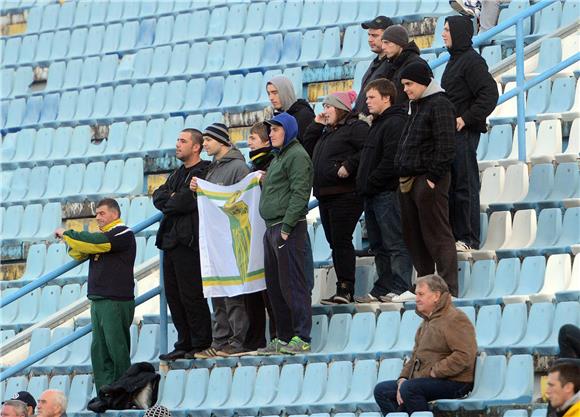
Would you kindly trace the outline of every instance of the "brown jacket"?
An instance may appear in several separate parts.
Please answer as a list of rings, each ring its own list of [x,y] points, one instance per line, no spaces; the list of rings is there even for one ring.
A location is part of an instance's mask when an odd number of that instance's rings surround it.
[[[436,377],[461,382],[473,382],[477,348],[476,336],[474,327],[466,315],[452,305],[450,293],[444,293],[432,314],[428,317],[416,311],[424,320],[417,331],[415,338],[415,344],[411,358],[403,368],[399,378],[429,378],[432,369]]]

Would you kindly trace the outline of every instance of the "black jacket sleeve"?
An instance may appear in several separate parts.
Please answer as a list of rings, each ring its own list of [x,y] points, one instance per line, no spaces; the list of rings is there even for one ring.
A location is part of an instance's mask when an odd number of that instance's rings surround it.
[[[448,103],[437,103],[431,108],[432,126],[433,148],[433,155],[427,167],[427,179],[436,183],[448,172],[455,156],[455,129],[456,125],[454,107]]]
[[[343,165],[349,173],[351,175],[355,175],[358,170],[362,148],[363,148],[364,144],[368,137],[369,127],[367,123],[362,121],[355,121],[352,127],[352,134],[349,139],[349,141],[353,149],[353,151],[349,157],[343,162]]]
[[[488,70],[487,65],[483,59],[472,60],[465,78],[469,88],[475,99],[470,107],[460,115],[468,127],[478,123],[485,123],[486,118],[492,113],[496,106],[499,96],[496,83]]]
[[[189,180],[192,175],[189,175],[187,179],[181,184],[172,184],[176,179],[172,174],[163,185],[158,188],[153,194],[153,203],[156,208],[166,214],[183,214],[195,212],[197,209],[197,202],[195,194],[189,189]],[[171,190],[177,188],[176,192]]]
[[[153,203],[156,208],[161,211],[164,211],[165,207],[167,203],[171,197],[171,190],[169,186],[169,183],[171,179],[171,175],[163,185],[162,185],[154,191],[152,198]]]
[[[306,131],[309,125],[314,121],[315,115],[313,110],[309,107],[304,107],[294,115],[297,121],[299,133],[298,131],[298,140],[302,143]]]
[[[318,141],[322,135],[325,125],[313,121],[306,129],[302,138],[302,144],[304,148],[307,152],[311,158],[313,157],[314,149]]]
[[[395,119],[393,123],[389,123],[385,128],[385,135],[382,139],[382,158],[374,170],[370,174],[367,181],[374,187],[380,188],[392,178],[398,177],[398,173],[395,169],[394,163],[394,159],[397,152],[399,142],[405,126],[405,123]]]

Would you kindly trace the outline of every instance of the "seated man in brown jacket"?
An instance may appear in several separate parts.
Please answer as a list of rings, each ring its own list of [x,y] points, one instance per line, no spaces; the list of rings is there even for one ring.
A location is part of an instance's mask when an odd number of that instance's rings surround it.
[[[424,319],[415,336],[415,344],[410,360],[406,362],[398,380],[381,382],[375,387],[374,396],[383,414],[396,411],[403,411],[410,414],[416,411],[429,411],[428,402],[439,399],[451,399],[463,397],[471,390],[473,385],[477,345],[474,327],[466,315],[452,305],[451,295],[445,281],[437,275],[428,275],[418,279],[416,285],[416,313]]]

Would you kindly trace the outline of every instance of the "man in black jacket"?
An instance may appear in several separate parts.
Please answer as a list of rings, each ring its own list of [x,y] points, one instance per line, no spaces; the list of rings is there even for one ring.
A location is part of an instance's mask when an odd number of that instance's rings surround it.
[[[172,352],[160,355],[160,359],[168,361],[184,358],[193,358],[194,354],[209,347],[212,341],[211,319],[208,305],[203,293],[198,243],[198,213],[196,195],[188,188],[192,177],[205,178],[209,162],[200,159],[202,136],[201,132],[195,129],[184,129],[179,135],[176,144],[176,157],[184,164],[172,173],[164,184],[153,193],[153,202],[156,208],[164,213],[157,235],[156,246],[164,251],[163,263],[165,291],[168,304],[178,335],[178,339]]]
[[[442,37],[451,57],[442,76],[442,85],[455,108],[456,124],[456,153],[451,172],[450,203],[450,219],[458,251],[466,251],[479,248],[480,212],[479,192],[480,188],[479,175],[476,155],[480,134],[487,131],[486,118],[495,108],[498,98],[497,85],[489,72],[485,61],[472,47],[473,23],[469,18],[462,16],[453,16],[446,19]]]
[[[360,113],[367,115],[369,114],[366,102],[366,98],[364,93],[366,85],[376,78],[385,78],[391,65],[383,51],[382,40],[383,31],[393,24],[392,20],[385,16],[379,16],[369,21],[361,23],[363,29],[367,30],[368,36],[368,43],[371,51],[377,55],[371,63],[363,76],[361,84],[361,89],[357,97],[354,108]]]
[[[457,271],[457,254],[455,250],[455,243],[449,222],[448,193],[450,181],[450,171],[455,151],[455,115],[453,107],[436,81],[431,76],[429,66],[418,61],[407,66],[401,73],[401,81],[410,100],[408,109],[409,119],[404,129],[395,159],[395,167],[400,177],[400,198],[402,218],[403,235],[419,277],[434,273],[436,264],[438,274],[446,281],[452,295],[457,296],[458,292]]]
[[[397,95],[395,100],[392,104],[408,103],[408,98],[400,81],[400,75],[403,69],[408,65],[414,62],[420,61],[426,63],[420,56],[420,50],[413,40],[409,42],[409,37],[407,29],[401,25],[394,25],[387,28],[382,35],[382,42],[383,50],[388,60],[391,64],[386,75],[387,80],[392,81],[397,91]]]
[[[362,152],[357,177],[357,186],[359,194],[364,195],[365,219],[370,247],[374,255],[378,278],[369,294],[361,297],[355,297],[357,302],[368,302],[389,301],[392,297],[403,293],[411,287],[412,262],[402,236],[400,207],[397,193],[398,183],[398,176],[394,169],[394,159],[407,118],[405,110],[402,106],[393,106],[397,96],[397,92],[393,83],[385,79],[375,79],[365,87],[366,101],[369,111],[373,118],[369,133]]]

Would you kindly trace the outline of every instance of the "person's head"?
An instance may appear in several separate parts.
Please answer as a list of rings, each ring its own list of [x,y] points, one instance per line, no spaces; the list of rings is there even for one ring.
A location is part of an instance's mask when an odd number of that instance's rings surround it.
[[[382,45],[383,51],[387,58],[391,59],[395,58],[400,55],[403,50],[409,43],[409,37],[407,29],[401,25],[394,25],[388,27],[384,32],[382,36]]]
[[[96,219],[98,226],[102,229],[103,227],[120,218],[121,212],[119,205],[116,200],[110,198],[106,198],[101,200],[97,203],[96,212]]]
[[[154,405],[154,406],[146,410],[144,414],[144,417],[171,417],[171,413],[165,406],[159,405]]]
[[[208,155],[220,157],[229,151],[232,145],[226,125],[222,123],[214,123],[207,127],[203,133],[203,147]]]
[[[295,118],[287,113],[282,113],[277,115],[273,118],[265,122],[270,128],[269,136],[273,147],[281,149],[297,138],[298,132],[298,125]]]
[[[271,105],[275,110],[283,112],[288,110],[296,101],[296,93],[292,81],[288,78],[282,75],[273,77],[267,84],[266,88]]]
[[[42,393],[38,402],[37,410],[38,412],[38,417],[59,417],[64,414],[65,414],[67,406],[67,400],[64,392],[57,390],[47,390]]]
[[[368,43],[370,48],[373,53],[377,54],[382,57],[384,54],[382,44],[382,37],[383,33],[387,28],[393,24],[392,20],[385,16],[379,16],[369,21],[361,23],[363,29],[367,30],[368,38]]]
[[[410,100],[416,100],[422,97],[423,94],[431,82],[432,80],[432,73],[430,68],[426,62],[422,61],[416,61],[403,68],[400,75],[404,90]]]
[[[352,106],[356,99],[356,92],[352,90],[345,92],[336,92],[329,95],[324,99],[323,104],[324,109],[323,114],[328,125],[334,126],[347,117],[352,110]]]
[[[269,137],[268,126],[263,122],[258,122],[253,125],[250,130],[250,134],[248,138],[248,146],[252,151],[269,146]]]
[[[549,369],[548,374],[547,387],[546,394],[550,403],[554,408],[558,409],[571,398],[580,391],[580,366],[578,362],[563,360],[559,361]]]
[[[35,399],[34,398],[29,392],[25,391],[20,391],[18,392],[12,396],[11,400],[18,400],[26,404],[27,408],[27,412],[28,416],[30,416],[34,415],[35,409],[37,404]]]
[[[370,115],[380,115],[395,102],[397,95],[397,91],[394,85],[391,81],[384,78],[380,78],[369,82],[365,88],[364,92],[366,96],[366,102]]]
[[[416,307],[419,312],[428,316],[434,311],[440,300],[442,295],[449,292],[446,282],[438,275],[433,274],[418,278],[416,282],[416,288],[415,292],[416,296]]]
[[[474,31],[473,21],[469,18],[465,16],[451,16],[446,18],[442,34],[442,38],[447,49],[452,49],[455,51],[460,50],[464,50],[471,48]]]
[[[185,163],[185,164],[199,157],[202,149],[203,136],[199,130],[191,128],[186,128],[180,132],[176,142],[176,158]]]
[[[29,408],[26,403],[20,400],[12,399],[6,401],[2,403],[2,407],[0,413],[0,417],[29,417],[30,415],[28,410]]]

